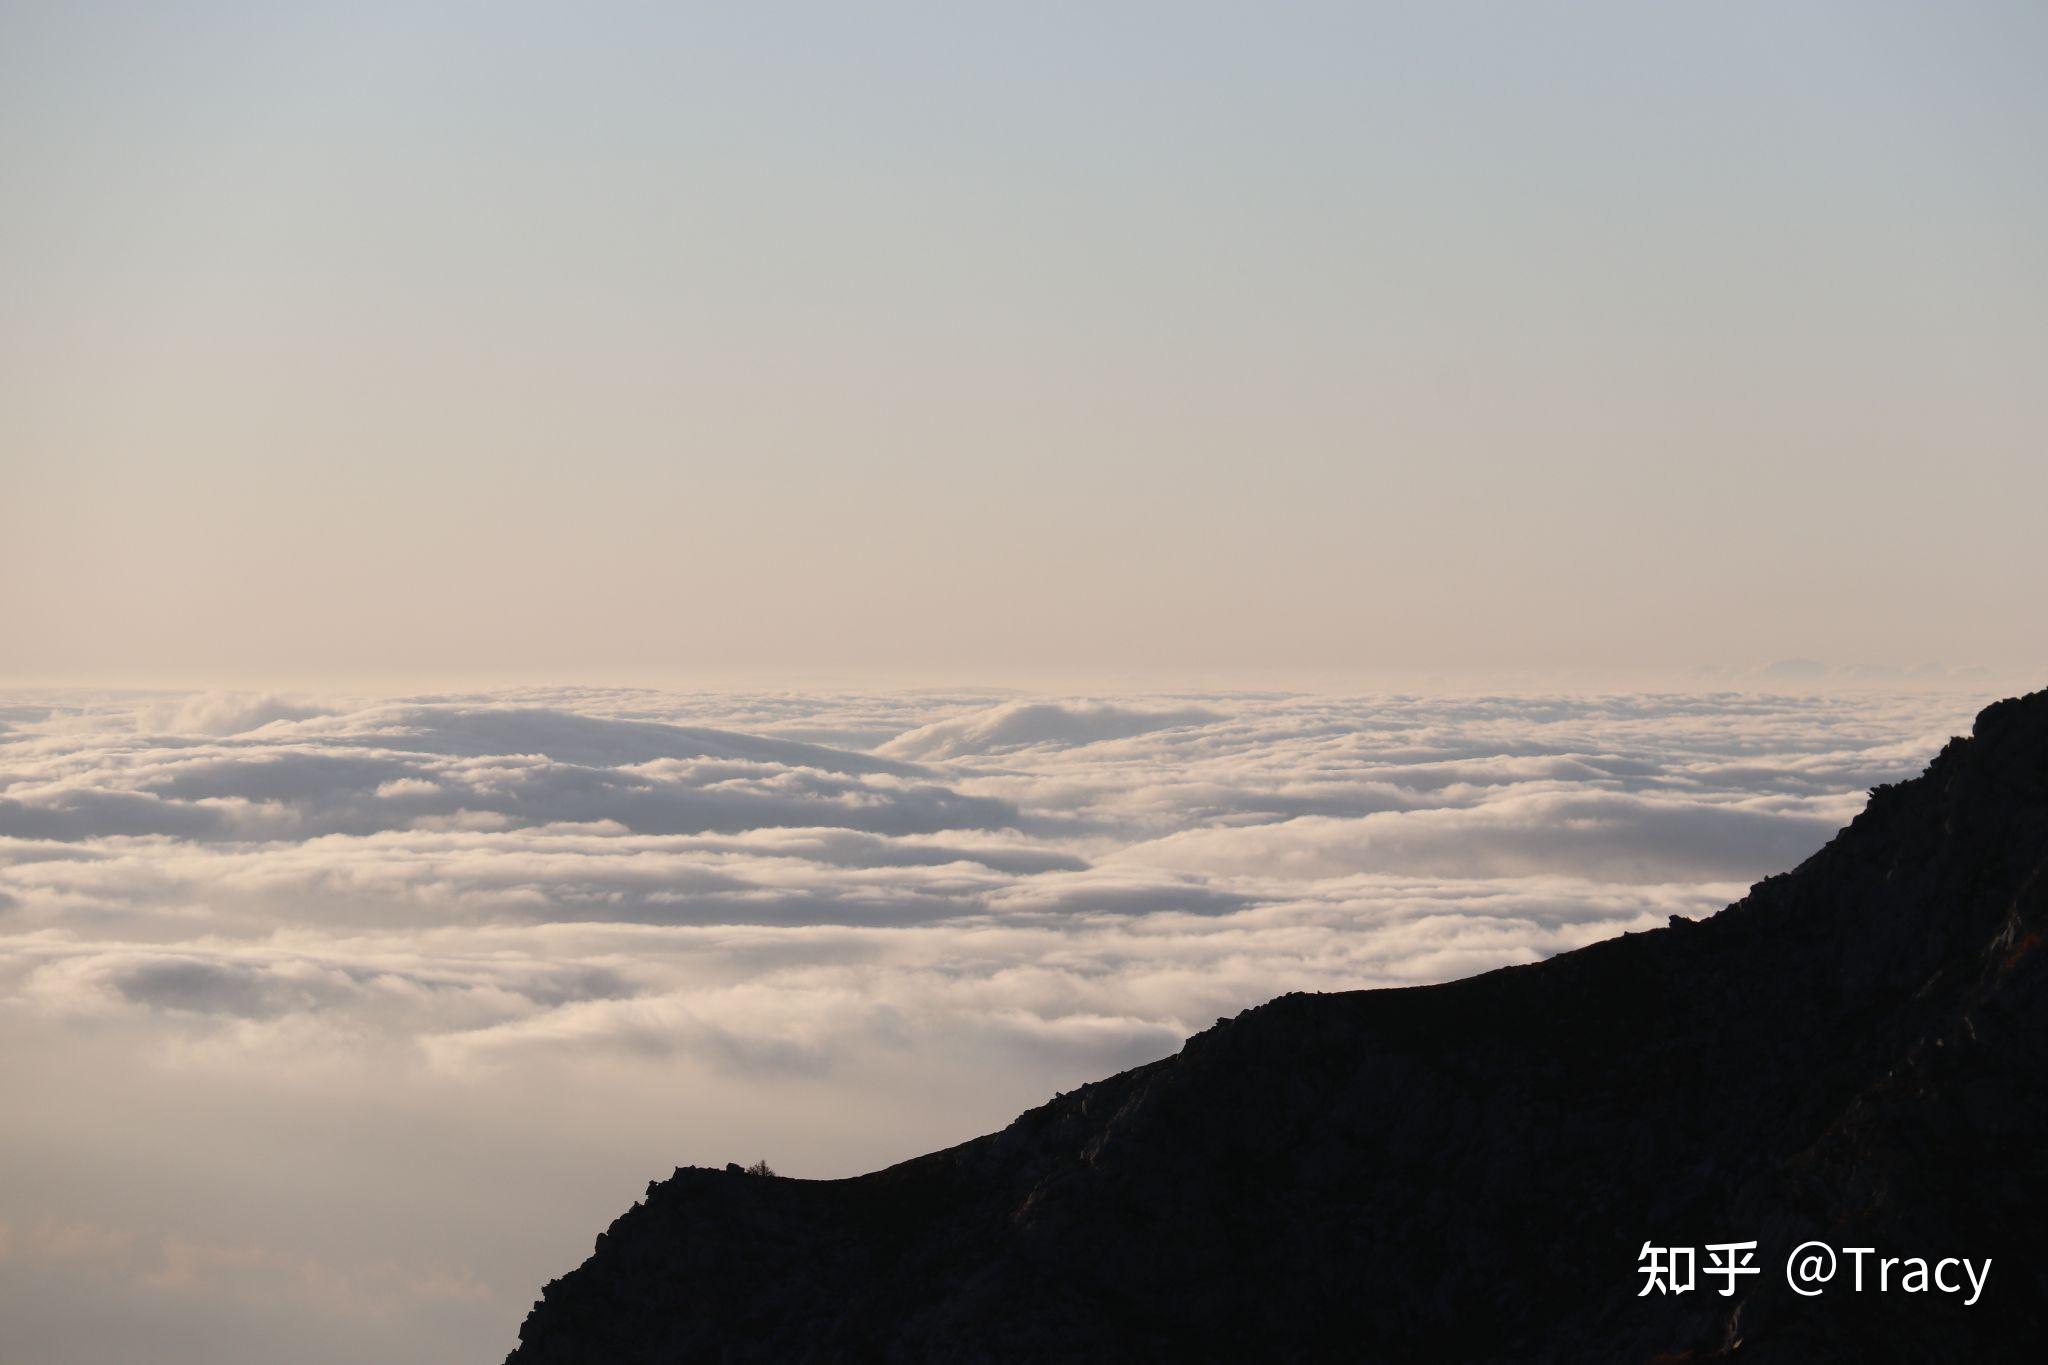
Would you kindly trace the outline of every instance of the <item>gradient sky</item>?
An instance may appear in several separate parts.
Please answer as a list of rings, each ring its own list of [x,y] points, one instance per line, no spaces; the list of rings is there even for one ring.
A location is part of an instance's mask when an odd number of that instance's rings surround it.
[[[2036,4],[708,5],[0,3],[0,676],[876,671],[997,680],[1029,671],[1751,665],[1778,658],[2023,667],[2042,661],[2048,493],[2048,9]]]

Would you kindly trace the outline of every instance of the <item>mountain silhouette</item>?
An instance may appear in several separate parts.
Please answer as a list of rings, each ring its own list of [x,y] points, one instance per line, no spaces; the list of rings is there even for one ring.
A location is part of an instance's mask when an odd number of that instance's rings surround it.
[[[679,1169],[613,1224],[582,1267],[545,1287],[508,1365],[711,1361],[1698,1360],[2036,1360],[2048,1307],[2048,691],[1992,705],[1915,780],[1874,790],[1866,809],[1817,854],[1715,915],[1440,986],[1278,998],[1192,1037],[1176,1055],[1058,1096],[998,1133],[853,1179],[808,1182],[726,1169]],[[1842,1254],[1835,1279],[1810,1298],[1787,1285],[1786,1259],[1811,1240],[1872,1249],[1860,1293]],[[1900,1278],[1911,1257],[1991,1259],[1981,1295],[1905,1291]],[[1691,1293],[1645,1292],[1643,1245],[1702,1248]],[[1751,1241],[1756,1275],[1710,1276],[1707,1245]],[[1902,1258],[1880,1291],[1877,1260]]]

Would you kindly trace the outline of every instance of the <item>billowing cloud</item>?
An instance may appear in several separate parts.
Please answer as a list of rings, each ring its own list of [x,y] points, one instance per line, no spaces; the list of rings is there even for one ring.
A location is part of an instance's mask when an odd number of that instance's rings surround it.
[[[319,706],[273,693],[249,694],[214,691],[160,702],[143,707],[135,716],[138,731],[177,735],[231,736],[255,730],[277,722],[303,720],[322,714]]]
[[[1856,798],[1802,801],[1699,801],[1615,791],[1539,790],[1460,807],[1381,812],[1351,819],[1308,816],[1265,825],[1191,831],[1136,847],[1125,856],[1132,861],[1199,872],[1242,873],[1315,880],[1368,871],[1416,875],[1450,872],[1469,877],[1572,875],[1613,882],[1744,881],[1766,866],[1791,867],[1816,848],[1861,804]]]
[[[1142,735],[1173,727],[1203,724],[1221,718],[1214,712],[1197,707],[1151,710],[1102,702],[1065,704],[1049,702],[1016,701],[921,726],[883,744],[881,752],[915,759],[949,759],[1000,754],[1040,746],[1067,748]]]
[[[20,1293],[0,1287],[0,1315],[57,1341],[59,1305],[93,1302],[103,1355],[199,1359],[228,1322],[244,1357],[442,1359],[502,1352],[532,1287],[566,1267],[638,1184],[680,1162],[767,1158],[795,1174],[841,1174],[973,1135],[1058,1088],[1169,1052],[1189,1032],[1279,992],[1427,982],[1515,963],[1726,904],[1755,876],[1794,865],[1859,808],[1866,788],[1913,772],[1979,700],[1942,694],[1380,697],[1215,694],[1075,700],[946,693],[676,695],[640,690],[524,689],[404,699],[38,694],[0,706],[0,1011],[3,1093],[38,1097],[0,1116],[0,1154],[20,1176],[0,1198],[0,1248]]]

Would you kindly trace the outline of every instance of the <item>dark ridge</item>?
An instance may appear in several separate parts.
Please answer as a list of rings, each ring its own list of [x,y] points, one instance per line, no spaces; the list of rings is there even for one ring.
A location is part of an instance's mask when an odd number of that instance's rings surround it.
[[[996,1134],[858,1178],[821,1183],[682,1168],[611,1225],[584,1266],[545,1288],[507,1365],[713,1361],[1557,1360],[2034,1360],[2048,1316],[2048,925],[2048,691],[1992,705],[1915,780],[1875,790],[1866,810],[1815,856],[1717,915],[1442,986],[1279,998],[1191,1038],[1177,1055],[1059,1096]],[[1847,1262],[1824,1295],[1800,1298],[1785,1285],[1785,1257],[1810,1237],[1896,1256],[1992,1258],[1982,1298],[1849,1289]],[[1691,1294],[1640,1296],[1639,1247],[1755,1240],[1760,1270],[1729,1297],[1705,1274]]]

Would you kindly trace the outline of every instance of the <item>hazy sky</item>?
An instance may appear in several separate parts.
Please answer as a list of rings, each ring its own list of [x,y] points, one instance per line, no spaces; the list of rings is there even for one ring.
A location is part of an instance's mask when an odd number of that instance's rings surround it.
[[[480,673],[573,675],[835,668],[996,680],[1028,671],[1750,665],[1781,657],[2007,667],[2041,662],[2048,494],[2048,8],[2037,3],[1090,5],[0,3],[0,674],[43,676]]]

